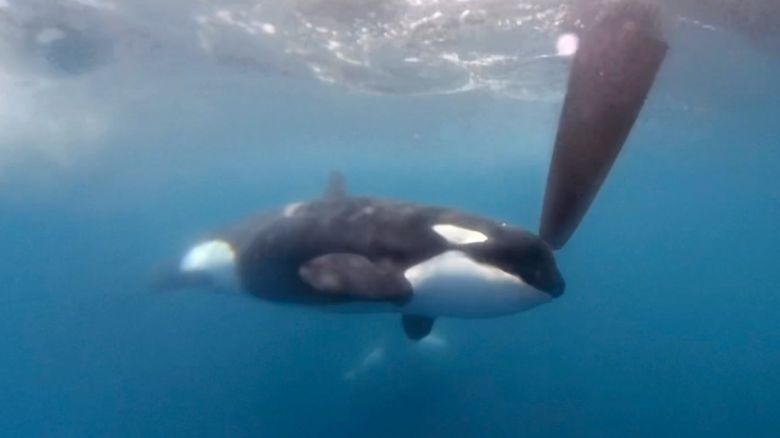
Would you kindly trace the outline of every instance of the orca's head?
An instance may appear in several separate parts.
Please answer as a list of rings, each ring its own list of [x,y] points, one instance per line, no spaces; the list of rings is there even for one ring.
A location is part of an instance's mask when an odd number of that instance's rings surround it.
[[[545,242],[535,235],[519,228],[509,227],[503,227],[482,243],[467,246],[468,254],[476,261],[494,266],[508,273],[516,276],[535,288],[555,298],[561,296],[565,289],[565,282],[557,266],[552,249]]]

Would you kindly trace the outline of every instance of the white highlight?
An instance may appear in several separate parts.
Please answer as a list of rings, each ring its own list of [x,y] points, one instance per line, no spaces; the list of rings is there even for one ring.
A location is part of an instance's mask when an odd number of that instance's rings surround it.
[[[481,232],[458,226],[450,224],[438,224],[431,227],[434,231],[452,243],[460,245],[484,242],[488,240],[488,236]]]
[[[432,351],[441,351],[446,350],[448,346],[448,342],[444,338],[432,333],[417,342],[417,346],[418,345]]]
[[[302,202],[296,202],[294,203],[288,204],[288,205],[284,207],[283,214],[283,216],[288,218],[293,217],[300,208],[304,203]]]
[[[378,365],[384,361],[386,355],[384,347],[376,347],[358,363],[355,367],[344,373],[343,380],[352,380]]]
[[[236,266],[236,253],[230,244],[221,240],[211,240],[197,245],[190,249],[181,261],[180,266],[181,271],[186,272],[202,272],[208,274],[218,287],[229,289],[236,289],[237,285]]]
[[[579,39],[577,35],[572,33],[567,33],[561,35],[558,39],[556,45],[557,54],[560,56],[573,56],[577,52],[579,44]]]
[[[532,287],[519,278],[493,266],[477,263],[461,251],[449,251],[412,267],[403,274],[411,284],[414,292],[411,300],[400,309],[404,313],[434,317],[445,316],[471,318],[492,317],[510,314],[526,310],[551,300],[551,296]]]
[[[440,55],[441,59],[451,62],[456,64],[460,62],[460,58],[458,54],[456,53],[444,53]]]
[[[276,28],[273,24],[269,23],[262,23],[260,27],[263,32],[267,34],[272,35],[276,34]]]

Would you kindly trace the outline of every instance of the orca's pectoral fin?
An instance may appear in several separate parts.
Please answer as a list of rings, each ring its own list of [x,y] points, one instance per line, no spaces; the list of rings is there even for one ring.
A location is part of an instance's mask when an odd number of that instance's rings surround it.
[[[411,295],[411,287],[406,279],[391,271],[381,268],[364,256],[348,253],[332,253],[313,258],[299,268],[299,274],[301,279],[319,293],[337,296],[348,296],[360,299],[375,300],[401,300]]]
[[[408,315],[402,315],[402,325],[406,336],[411,340],[418,341],[429,335],[432,331],[435,320],[434,318],[424,316]]]
[[[323,195],[324,198],[338,199],[347,197],[347,193],[345,181],[342,173],[338,171],[332,171],[326,189]]]
[[[555,249],[561,248],[572,235],[589,208],[628,136],[665,57],[668,47],[662,38],[657,7],[631,2],[618,2],[607,9],[592,27],[583,35],[572,65],[548,178],[539,235]]]

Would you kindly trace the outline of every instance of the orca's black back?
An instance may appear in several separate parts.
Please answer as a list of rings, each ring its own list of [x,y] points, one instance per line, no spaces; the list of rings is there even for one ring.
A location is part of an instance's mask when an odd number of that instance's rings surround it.
[[[492,235],[502,226],[491,221],[449,209],[366,197],[346,197],[342,198],[324,198],[300,205],[287,215],[279,215],[276,220],[262,226],[241,253],[239,268],[244,286],[253,294],[272,300],[321,303],[340,299],[314,294],[298,275],[298,268],[309,260],[325,254],[342,253],[358,254],[385,268],[402,271],[409,267],[452,248],[451,244],[431,228],[438,223],[455,224]]]

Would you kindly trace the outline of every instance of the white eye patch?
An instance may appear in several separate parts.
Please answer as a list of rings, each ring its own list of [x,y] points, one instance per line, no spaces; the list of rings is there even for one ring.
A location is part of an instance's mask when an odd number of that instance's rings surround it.
[[[450,224],[435,224],[432,228],[435,232],[443,237],[451,243],[461,245],[484,242],[488,240],[488,236],[481,232]]]

